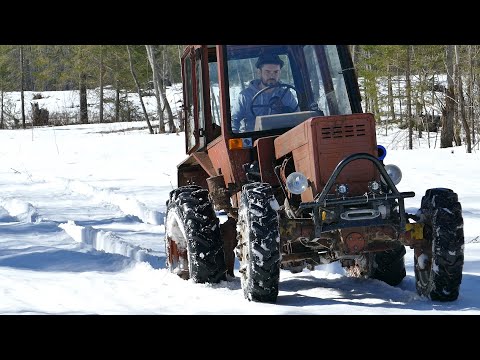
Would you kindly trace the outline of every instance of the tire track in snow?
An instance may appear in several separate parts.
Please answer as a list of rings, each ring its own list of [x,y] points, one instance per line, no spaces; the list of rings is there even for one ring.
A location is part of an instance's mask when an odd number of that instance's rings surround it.
[[[155,256],[150,249],[146,249],[139,246],[132,245],[123,239],[114,232],[110,231],[99,230],[89,226],[81,226],[76,224],[75,221],[70,220],[66,223],[61,223],[58,226],[77,242],[83,243],[89,245],[96,250],[120,255],[131,258],[137,261],[149,263],[154,269],[164,268],[164,263],[159,256]],[[38,216],[38,210],[30,203],[16,198],[5,200],[0,198],[0,222],[13,222],[34,223],[39,221]]]
[[[55,181],[59,181],[63,182],[65,186],[72,191],[84,195],[90,195],[98,201],[114,205],[118,207],[127,215],[132,215],[138,217],[142,222],[153,225],[163,225],[164,223],[165,213],[158,211],[149,209],[145,204],[132,197],[115,193],[113,191],[105,189],[100,189],[81,181],[76,180],[55,178]]]
[[[35,222],[38,218],[38,210],[31,204],[22,200],[17,199],[0,199],[0,222],[26,222],[31,223]]]
[[[70,220],[66,223],[59,224],[60,229],[61,228],[76,241],[92,246],[95,250],[116,254],[135,259],[137,261],[149,263],[154,269],[164,268],[164,261],[158,256],[151,253],[151,250],[130,244],[115,233],[110,231],[105,231],[96,229],[90,226],[82,226],[78,225],[73,221]]]

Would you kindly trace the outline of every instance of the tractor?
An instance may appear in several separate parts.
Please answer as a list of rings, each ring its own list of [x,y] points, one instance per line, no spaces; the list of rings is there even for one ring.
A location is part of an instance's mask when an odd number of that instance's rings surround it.
[[[404,258],[407,246],[413,249],[416,287],[418,294],[435,301],[454,301],[459,296],[464,260],[464,243],[462,210],[456,192],[446,188],[427,189],[416,214],[410,214],[405,211],[404,199],[414,197],[414,191],[401,192],[396,188],[402,177],[401,169],[393,164],[383,164],[388,151],[376,141],[376,122],[372,113],[363,113],[357,76],[348,46],[344,45],[191,45],[186,47],[181,59],[183,90],[182,114],[184,123],[186,159],[177,166],[178,187],[169,193],[165,221],[165,249],[169,271],[197,283],[214,283],[235,279],[236,261],[244,297],[250,301],[277,303],[281,271],[296,273],[338,260],[348,276],[377,279],[396,287],[406,275]],[[258,78],[258,58],[270,53],[282,60],[281,80],[258,91],[248,108],[254,121],[252,126],[241,131],[233,123],[233,109],[252,79]],[[287,93],[293,95],[298,105],[294,108],[278,105]],[[262,92],[276,90],[281,95],[268,102],[259,101]]]

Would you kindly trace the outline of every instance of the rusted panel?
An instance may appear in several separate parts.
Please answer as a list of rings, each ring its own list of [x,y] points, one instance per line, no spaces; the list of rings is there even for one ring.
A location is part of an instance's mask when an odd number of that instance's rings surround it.
[[[274,185],[279,185],[278,180],[274,172],[275,154],[274,141],[276,136],[261,138],[255,141],[254,145],[257,149],[258,159],[260,172],[262,181]]]
[[[290,153],[295,149],[305,144],[307,141],[305,122],[288,131],[284,134],[280,136],[274,141],[275,147],[275,155],[277,159],[278,159]]]
[[[279,225],[279,229],[281,237],[281,242],[288,240],[293,241],[301,237],[304,238],[311,238],[314,234],[314,226],[312,221],[300,220],[282,218]]]
[[[353,227],[346,229],[341,229],[340,232],[342,241],[345,242],[348,237],[350,233],[357,233],[362,234],[363,238],[369,243],[381,241],[399,240],[399,234],[394,226],[388,225],[383,226],[357,227]]]
[[[208,145],[207,149],[208,155],[212,163],[213,168],[218,172],[220,170],[222,175],[224,175],[225,183],[231,182],[232,176],[231,166],[230,164],[225,141],[224,139],[220,137]]]
[[[368,153],[374,156],[378,156],[375,128],[375,121],[372,113],[358,114],[317,117],[308,120],[275,139],[276,155],[277,159],[291,152],[293,153],[296,171],[300,171],[310,179],[312,187],[302,194],[302,201],[312,201],[314,196],[323,189],[333,171],[340,161],[349,155],[360,152]],[[337,182],[348,183],[350,188],[350,195],[360,195],[366,192],[368,180],[379,179],[378,172],[372,163],[367,160],[356,160],[344,168]]]
[[[192,154],[192,155],[210,177],[214,176],[218,175],[217,174],[209,157],[207,153],[203,152],[196,152]]]
[[[208,146],[208,154],[214,169],[224,175],[225,185],[229,189],[229,183],[234,184],[240,188],[241,184],[246,183],[246,176],[241,165],[251,161],[251,149],[245,149],[228,151],[227,146],[226,139],[221,137],[214,141]],[[236,207],[238,203],[237,198],[233,198],[233,206]]]
[[[315,167],[315,181],[318,185],[319,192],[325,185],[333,171],[340,161],[346,157],[354,153],[368,153],[374,156],[378,155],[376,140],[375,125],[375,121],[372,114],[367,113],[365,114],[358,114],[338,116],[322,117],[315,118],[307,122],[306,126],[310,126],[309,136],[309,140],[314,159],[313,163]],[[379,178],[378,172],[373,163],[367,160],[356,160],[346,166],[340,175],[337,179],[337,183],[345,183],[349,184],[350,191],[349,195],[361,195],[367,191],[367,182]]]
[[[208,154],[215,170],[221,169],[221,174],[224,175],[226,186],[230,183],[235,183],[237,184],[246,182],[246,177],[242,167],[243,164],[251,161],[251,149],[246,149],[228,150],[227,145],[227,139],[221,138],[212,142],[208,147]]]

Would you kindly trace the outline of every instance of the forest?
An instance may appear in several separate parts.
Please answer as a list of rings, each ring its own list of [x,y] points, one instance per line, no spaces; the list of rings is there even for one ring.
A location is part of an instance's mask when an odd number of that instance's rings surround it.
[[[128,93],[137,93],[140,99],[148,94],[156,97],[160,133],[182,131],[173,120],[180,115],[173,112],[166,98],[165,89],[172,84],[181,83],[181,73],[180,60],[184,49],[184,45],[0,45],[0,129],[26,128],[27,124],[42,125],[46,114],[24,102],[23,92],[29,91],[41,93],[47,91],[78,90],[80,99],[77,119],[79,123],[112,122],[146,120],[150,133],[155,133],[142,101],[142,111],[132,113]],[[374,114],[380,126],[385,126],[385,132],[391,124],[409,130],[409,144],[412,149],[413,133],[418,131],[418,136],[422,137],[422,131],[438,131],[441,127],[440,148],[465,145],[468,153],[478,142],[479,125],[476,120],[480,110],[480,66],[479,57],[480,47],[476,45],[350,45],[350,50],[359,82],[364,112],[370,112]],[[97,90],[100,101],[98,116],[93,117],[88,115],[87,90]],[[14,112],[5,94],[18,91],[21,95],[21,114]],[[112,114],[103,111],[105,103],[112,103],[115,110]],[[62,114],[47,114],[52,119],[61,118]]]

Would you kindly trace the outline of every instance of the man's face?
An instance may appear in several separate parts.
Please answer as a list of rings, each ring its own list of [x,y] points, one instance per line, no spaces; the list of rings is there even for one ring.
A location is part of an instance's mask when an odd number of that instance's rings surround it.
[[[281,73],[281,69],[280,65],[276,64],[265,64],[260,68],[260,73],[261,81],[264,87],[275,85],[277,84],[280,78]]]

